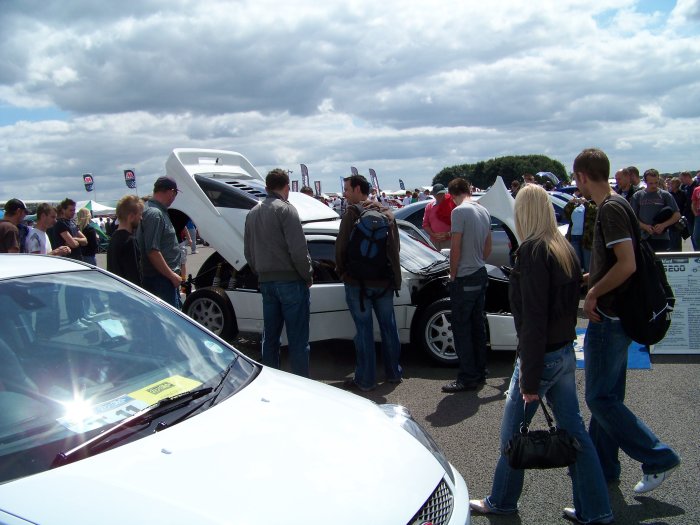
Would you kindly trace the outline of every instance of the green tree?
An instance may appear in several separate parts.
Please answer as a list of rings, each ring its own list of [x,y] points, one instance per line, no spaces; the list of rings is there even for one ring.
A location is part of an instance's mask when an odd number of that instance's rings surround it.
[[[446,185],[454,178],[461,177],[470,181],[474,186],[484,189],[490,187],[495,181],[498,176],[502,177],[508,188],[513,180],[521,180],[524,173],[550,172],[565,183],[570,181],[570,177],[562,163],[543,155],[521,155],[519,156],[508,156],[491,159],[487,161],[480,161],[474,164],[464,164],[443,168],[433,179],[433,184],[439,183]]]

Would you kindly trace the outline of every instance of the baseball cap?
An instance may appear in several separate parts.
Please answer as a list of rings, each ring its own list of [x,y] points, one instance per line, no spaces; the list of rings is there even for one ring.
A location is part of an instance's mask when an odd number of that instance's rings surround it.
[[[27,211],[27,209],[23,201],[18,199],[14,198],[9,200],[5,203],[4,208],[5,213],[12,215],[18,210],[22,210]]]
[[[447,191],[444,185],[438,183],[434,185],[432,190],[433,194],[443,194],[447,193]]]
[[[180,190],[178,190],[176,181],[170,177],[164,176],[157,179],[154,184],[153,192],[165,191],[170,190],[175,190],[179,193]]]

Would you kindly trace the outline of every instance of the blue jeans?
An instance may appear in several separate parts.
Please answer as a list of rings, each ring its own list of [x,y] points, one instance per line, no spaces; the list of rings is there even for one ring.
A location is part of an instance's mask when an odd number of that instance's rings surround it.
[[[167,303],[179,309],[181,308],[179,287],[173,287],[171,281],[161,274],[150,276],[143,276],[143,288],[152,293]]]
[[[545,353],[541,382],[538,393],[541,398],[545,396],[559,428],[564,429],[577,439],[582,447],[578,454],[576,462],[568,468],[572,482],[574,507],[581,522],[602,521],[612,516],[607,487],[594,446],[587,432],[579,410],[575,379],[576,361],[572,343],[556,351]],[[494,474],[491,495],[487,497],[487,503],[495,512],[504,514],[516,512],[524,480],[524,470],[511,468],[504,453],[505,445],[518,430],[526,412],[530,419],[538,408],[536,403],[529,403],[526,409],[520,392],[519,377],[520,360],[518,359],[511,379],[502,421],[500,440],[501,455]],[[532,428],[546,428],[545,418],[541,414],[541,421],[532,424]]]
[[[365,287],[364,312],[361,307],[361,290],[360,286],[345,284],[345,294],[349,310],[356,327],[356,334],[354,340],[356,352],[356,364],[354,380],[357,385],[364,388],[373,388],[376,384],[376,358],[372,312],[373,310],[379,324],[382,343],[382,356],[386,380],[393,381],[401,379],[402,375],[402,369],[399,363],[401,347],[395,317],[393,303],[393,289]]]
[[[699,216],[695,216],[692,229],[691,242],[692,242],[693,250],[696,251],[700,249],[700,214]]]
[[[570,243],[574,249],[575,252],[578,257],[581,267],[584,272],[587,272],[590,266],[591,250],[584,248],[582,244],[583,235],[572,235],[571,238]]]
[[[486,367],[486,319],[484,311],[486,290],[488,281],[488,277],[485,267],[468,276],[456,278],[450,285],[451,317],[451,325],[454,338],[455,349],[459,362],[457,381],[465,384],[478,382],[485,377]]]
[[[655,434],[624,405],[628,349],[631,340],[625,333],[619,320],[603,318],[602,322],[589,322],[584,342],[585,381],[586,401],[592,415],[589,429],[589,433],[598,453],[605,478],[609,480],[619,479],[620,471],[618,452],[620,448],[629,456],[642,464],[642,469],[645,474],[653,474],[665,471],[679,463],[680,459],[672,449],[660,441]]]
[[[310,352],[309,339],[310,305],[310,295],[308,285],[302,280],[294,281],[272,281],[259,283],[263,301],[264,329],[262,343],[262,360],[264,365],[280,369],[280,350],[282,329],[286,326],[291,372],[297,375],[305,377],[309,377],[309,356]]]

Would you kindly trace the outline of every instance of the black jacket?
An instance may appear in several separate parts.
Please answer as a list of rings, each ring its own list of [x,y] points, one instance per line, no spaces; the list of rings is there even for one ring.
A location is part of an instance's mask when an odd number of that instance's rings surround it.
[[[518,354],[520,358],[520,383],[521,393],[537,394],[541,378],[545,352],[555,350],[576,338],[576,328],[581,276],[580,266],[572,248],[568,246],[575,261],[573,277],[568,277],[557,261],[547,250],[545,244],[537,244],[533,241],[524,241],[516,253],[516,262],[510,277],[509,298],[518,337]]]

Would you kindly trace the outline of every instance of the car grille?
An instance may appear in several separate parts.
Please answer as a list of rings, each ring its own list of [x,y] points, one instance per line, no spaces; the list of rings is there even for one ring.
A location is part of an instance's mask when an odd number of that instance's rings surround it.
[[[441,525],[448,523],[451,515],[454,503],[454,499],[450,489],[445,480],[442,480],[429,498],[410,522],[409,525],[420,525],[424,524]]]

